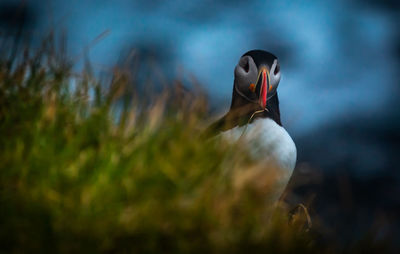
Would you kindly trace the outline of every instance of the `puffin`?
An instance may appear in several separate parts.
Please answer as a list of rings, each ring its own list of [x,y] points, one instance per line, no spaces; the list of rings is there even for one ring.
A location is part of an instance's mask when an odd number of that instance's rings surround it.
[[[256,162],[258,171],[263,171],[272,187],[269,185],[269,199],[274,203],[279,201],[296,165],[297,150],[294,142],[288,133],[284,128],[281,121],[277,89],[281,78],[280,64],[278,58],[272,53],[262,50],[251,50],[242,55],[234,70],[234,81],[231,105],[229,111],[221,118],[212,124],[205,130],[204,135],[211,138],[219,137],[231,143],[235,143],[240,142],[248,148],[250,155]]]

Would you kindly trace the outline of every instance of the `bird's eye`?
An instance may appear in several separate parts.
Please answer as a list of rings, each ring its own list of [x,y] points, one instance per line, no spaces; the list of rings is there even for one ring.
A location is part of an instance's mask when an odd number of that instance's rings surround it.
[[[277,75],[278,74],[280,70],[280,66],[278,62],[277,64],[274,71],[274,75]]]
[[[245,72],[248,73],[249,71],[250,66],[249,65],[249,61],[248,57],[242,57],[239,62],[240,67],[242,67]]]
[[[244,66],[243,67],[245,71],[245,72],[249,72],[249,62],[250,61],[246,60]]]

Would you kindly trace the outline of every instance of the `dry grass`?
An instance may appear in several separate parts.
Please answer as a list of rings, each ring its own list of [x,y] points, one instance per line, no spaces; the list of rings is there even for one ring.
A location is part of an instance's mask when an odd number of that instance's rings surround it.
[[[27,52],[12,62],[3,60],[0,64],[0,225],[0,248],[6,252],[66,252],[94,253],[101,252],[171,253],[241,253],[246,252],[297,253],[317,251],[311,237],[304,228],[304,216],[292,216],[292,223],[289,222],[289,211],[269,203],[268,196],[274,189],[269,183],[273,178],[270,172],[256,168],[244,149],[213,140],[203,140],[199,135],[205,120],[207,105],[205,97],[198,93],[190,93],[177,84],[163,89],[160,94],[138,93],[139,85],[129,72],[115,71],[111,82],[102,83],[86,70],[78,75],[73,73],[65,53],[48,41],[36,52]]]

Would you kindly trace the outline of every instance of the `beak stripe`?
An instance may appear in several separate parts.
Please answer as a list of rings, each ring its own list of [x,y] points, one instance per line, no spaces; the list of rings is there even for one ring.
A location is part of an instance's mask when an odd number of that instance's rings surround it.
[[[264,110],[264,108],[266,108],[267,101],[267,97],[269,86],[269,78],[266,72],[266,70],[263,70],[262,73],[262,85],[260,93],[260,104]]]

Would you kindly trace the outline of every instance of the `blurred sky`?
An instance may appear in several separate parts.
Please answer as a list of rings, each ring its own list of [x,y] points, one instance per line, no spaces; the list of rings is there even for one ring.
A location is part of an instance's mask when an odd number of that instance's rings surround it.
[[[90,58],[94,63],[101,64],[115,63],[120,56],[121,49],[138,46],[139,50],[150,50],[160,60],[160,64],[167,74],[176,73],[182,68],[191,73],[207,88],[212,99],[225,109],[229,106],[233,80],[233,70],[240,56],[246,51],[257,48],[271,51],[281,59],[283,76],[279,89],[283,121],[295,136],[309,132],[330,121],[335,121],[344,116],[384,111],[398,88],[398,61],[395,51],[397,46],[395,38],[399,36],[396,12],[392,15],[374,5],[353,1],[313,1],[312,3],[303,1],[185,1],[181,0],[163,1],[107,1],[103,0],[89,1],[62,1],[54,0],[40,6],[41,12],[50,14],[39,17],[45,26],[53,23],[67,28],[72,53],[77,53],[104,30],[110,30],[110,34],[91,49]]]
[[[207,90],[214,106],[222,113],[228,109],[231,98],[234,68],[242,54],[251,49],[263,49],[274,53],[281,61],[282,78],[278,91],[280,99],[283,124],[295,141],[298,152],[298,162],[292,181],[302,182],[294,191],[297,196],[288,203],[296,204],[314,200],[312,210],[328,224],[346,238],[353,240],[356,228],[361,234],[370,228],[377,214],[385,214],[390,222],[383,226],[385,233],[394,235],[400,243],[400,91],[400,0],[366,1],[329,0],[321,1],[291,1],[287,0],[267,1],[258,0],[248,1],[226,0],[222,1],[144,0],[131,1],[125,0],[72,0],[68,1],[54,0],[0,0],[0,34],[5,31],[10,34],[18,30],[18,22],[24,25],[25,32],[38,42],[46,31],[66,29],[69,49],[72,57],[82,55],[83,50],[102,32],[110,31],[107,37],[90,47],[89,57],[95,68],[111,67],[133,48],[143,56],[152,57],[168,78],[180,77],[182,70],[187,75],[193,75]],[[22,3],[26,7],[15,23],[10,21]],[[318,177],[322,171],[324,178]]]
[[[283,123],[295,140],[310,136],[326,127],[340,123],[367,118],[366,124],[373,124],[374,116],[389,115],[385,119],[389,124],[394,115],[399,89],[399,7],[396,1],[360,1],[330,0],[309,2],[284,0],[274,1],[210,1],[194,1],[172,0],[168,1],[122,0],[112,1],[102,0],[70,1],[52,0],[34,1],[22,1],[36,15],[26,23],[33,24],[29,29],[36,39],[51,28],[66,29],[71,55],[80,55],[85,47],[104,31],[111,33],[90,48],[89,56],[95,67],[111,66],[117,63],[122,53],[133,47],[143,54],[153,56],[168,78],[177,77],[182,72],[193,75],[206,88],[215,107],[222,112],[226,111],[230,104],[233,80],[233,70],[242,54],[250,49],[262,49],[270,51],[280,58],[283,77],[278,90],[280,98]],[[17,0],[3,0],[2,4],[22,2]]]

